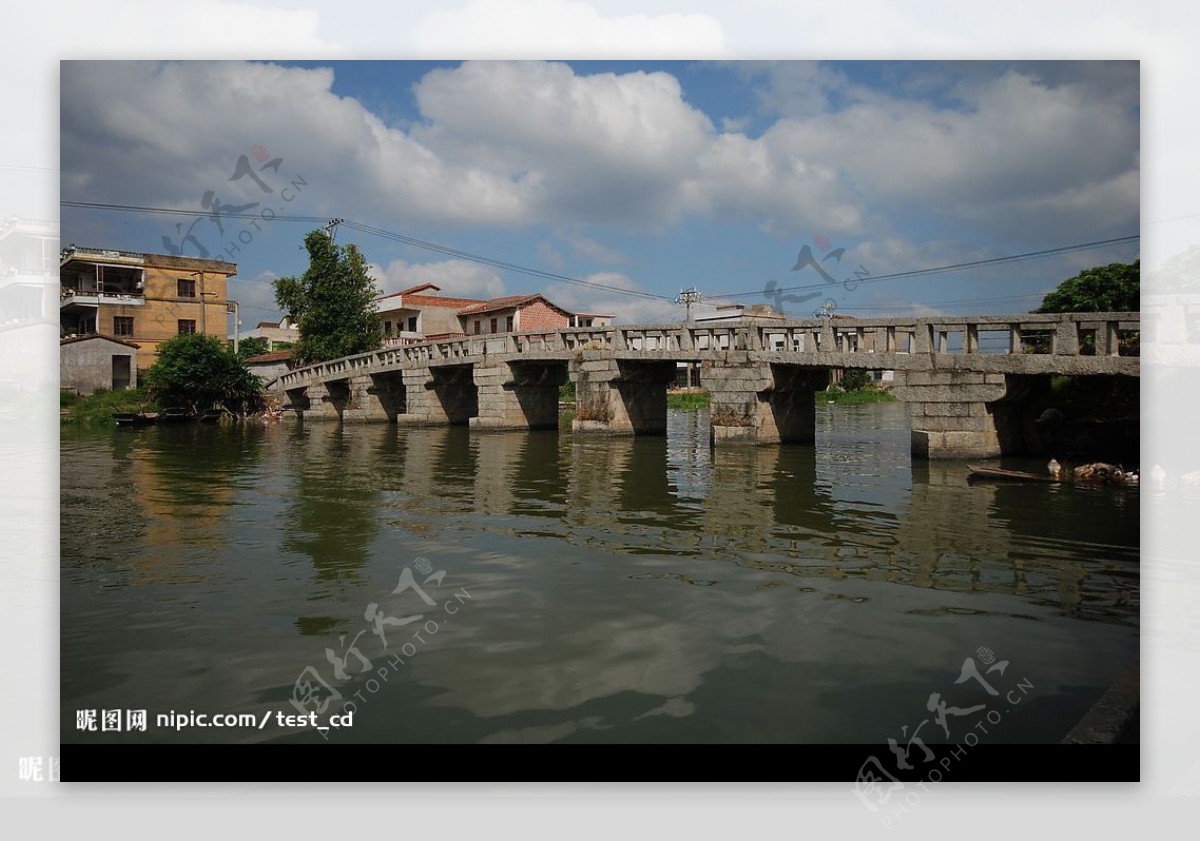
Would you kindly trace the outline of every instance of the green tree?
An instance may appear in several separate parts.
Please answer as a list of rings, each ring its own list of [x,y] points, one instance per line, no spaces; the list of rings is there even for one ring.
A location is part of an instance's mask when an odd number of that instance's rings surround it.
[[[1032,312],[1039,313],[1091,312],[1140,312],[1140,259],[1128,264],[1116,263],[1090,268],[1062,282],[1056,289],[1045,296],[1041,306]],[[1119,338],[1120,354],[1137,357],[1140,353],[1140,332],[1122,332]],[[1030,341],[1028,351],[1033,352],[1045,352],[1049,347],[1048,336]],[[1085,354],[1095,353],[1095,338],[1088,334],[1081,339],[1081,348]]]
[[[847,391],[859,391],[867,388],[871,383],[871,377],[865,369],[852,368],[844,371],[840,384],[843,389]]]
[[[1064,281],[1053,291],[1046,295],[1036,313],[1094,312],[1140,312],[1140,259],[1128,264],[1115,263],[1088,269],[1075,276]]]
[[[240,340],[237,354],[239,358],[244,361],[251,358],[268,352],[270,348],[270,344],[268,340],[262,338],[255,337]]]
[[[277,305],[289,314],[300,329],[300,338],[293,349],[293,355],[302,365],[369,351],[379,347],[382,337],[379,316],[372,301],[380,294],[367,272],[366,260],[355,245],[337,246],[325,231],[317,230],[306,235],[305,244],[309,257],[309,267],[302,277],[281,277],[274,282]]]
[[[153,398],[160,407],[183,406],[194,412],[220,407],[236,415],[243,415],[261,408],[263,400],[259,381],[225,343],[214,337],[202,334],[187,334],[174,337],[161,344],[157,361],[147,371],[146,380]]]

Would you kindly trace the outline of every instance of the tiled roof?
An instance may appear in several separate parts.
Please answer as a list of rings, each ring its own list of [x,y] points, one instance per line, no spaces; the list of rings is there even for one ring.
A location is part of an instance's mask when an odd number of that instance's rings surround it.
[[[141,346],[113,336],[95,333],[73,336],[60,339],[60,345],[70,344],[93,339],[103,339],[137,349]]]
[[[501,309],[513,308],[538,299],[545,300],[541,294],[533,294],[531,295],[519,295],[496,298],[467,307],[459,311],[458,315],[462,316],[479,314]]]
[[[440,291],[441,288],[432,283],[426,283],[414,286],[401,291],[396,294],[401,295],[413,294],[423,290],[430,289]]]
[[[401,302],[402,307],[412,304],[413,309],[418,309],[423,306],[428,307],[445,307],[458,308],[479,303],[483,303],[481,299],[459,298],[441,296],[423,295],[399,292],[380,297],[375,301],[383,301],[390,298],[404,296]]]
[[[246,363],[267,363],[283,361],[290,359],[292,354],[291,350],[279,350],[258,355],[246,359]]]

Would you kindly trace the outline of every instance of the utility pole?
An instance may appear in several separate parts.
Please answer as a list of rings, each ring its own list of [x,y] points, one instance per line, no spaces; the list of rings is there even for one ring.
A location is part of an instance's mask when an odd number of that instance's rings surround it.
[[[201,270],[190,273],[193,277],[199,276],[199,294],[198,298],[200,305],[201,324],[200,329],[200,334],[206,334],[206,314],[207,306],[205,300],[204,278],[205,271]]]
[[[346,221],[341,218],[332,218],[324,228],[330,238],[332,244],[335,239],[337,226],[344,223]]]
[[[239,302],[232,300],[227,300],[226,305],[227,313],[232,313],[234,317],[234,334],[233,349],[236,356],[239,349],[239,338],[241,322],[240,317],[240,309]]]
[[[702,299],[702,295],[694,286],[685,290],[683,288],[676,299],[676,303],[685,305],[686,309],[686,322],[691,323],[692,319],[691,310],[693,303],[699,303]]]

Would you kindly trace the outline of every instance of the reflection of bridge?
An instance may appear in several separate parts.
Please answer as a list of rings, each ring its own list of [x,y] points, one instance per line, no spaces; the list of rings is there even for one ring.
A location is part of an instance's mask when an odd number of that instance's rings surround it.
[[[711,399],[713,444],[813,441],[815,420],[813,393],[827,386],[831,367],[896,371],[896,395],[909,403],[914,455],[933,458],[992,456],[1021,448],[1024,419],[1003,407],[1033,381],[1055,375],[1139,375],[1139,359],[1120,355],[1120,336],[1140,328],[1137,313],[1085,313],[996,317],[893,318],[843,321],[827,319],[779,324],[621,326],[465,337],[385,349],[301,368],[281,376],[272,387],[307,417],[376,420],[408,424],[469,424],[473,428],[557,428],[559,387],[570,378],[577,382],[576,432],[663,434],[666,429],[666,389],[674,379],[677,361],[700,362]]]

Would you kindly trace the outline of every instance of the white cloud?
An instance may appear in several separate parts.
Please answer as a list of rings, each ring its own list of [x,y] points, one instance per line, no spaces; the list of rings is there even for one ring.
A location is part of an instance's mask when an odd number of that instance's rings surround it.
[[[497,271],[486,265],[464,260],[449,260],[426,263],[411,263],[398,259],[389,263],[386,268],[371,265],[371,273],[378,283],[383,294],[394,293],[410,287],[425,283],[433,283],[441,288],[441,294],[453,297],[476,298],[489,298],[502,296],[505,292],[505,283]]]
[[[747,221],[782,239],[805,233],[892,235],[915,212],[989,234],[1061,243],[1066,235],[1101,236],[1135,226],[1138,212],[1138,125],[1130,105],[1128,71],[1113,82],[1111,65],[1082,66],[1069,73],[1038,69],[995,76],[977,70],[912,84],[955,94],[951,105],[851,86],[818,65],[771,67],[766,90],[774,107],[787,112],[758,137],[721,129],[687,100],[677,78],[665,72],[579,74],[563,63],[473,62],[425,74],[413,91],[422,118],[408,131],[386,123],[356,100],[332,93],[333,71],[235,63],[153,64],[65,63],[62,75],[63,195],[74,198],[199,208],[201,193],[211,188],[224,203],[260,201],[291,213],[341,215],[395,228],[423,225],[554,226],[574,233],[561,239],[575,257],[614,263],[619,254],[578,228],[596,224],[655,231],[692,216]],[[256,143],[283,159],[280,178],[303,177],[308,184],[301,199],[287,206],[246,179],[230,184],[234,162]],[[824,99],[795,103],[809,77],[845,98],[835,109]]]
[[[523,57],[530,54],[614,58],[724,57],[730,55],[720,24],[709,15],[693,13],[642,14],[606,17],[590,4],[568,0],[474,0],[460,9],[431,12],[417,26],[413,37],[420,56],[458,58],[465,54],[494,57]]]
[[[681,306],[663,299],[633,296],[607,290],[566,283],[552,283],[545,288],[544,293],[551,301],[572,311],[615,315],[618,324],[643,324],[681,321]],[[626,275],[614,272],[601,272],[586,276],[580,280],[624,290],[641,291],[641,287]]]

